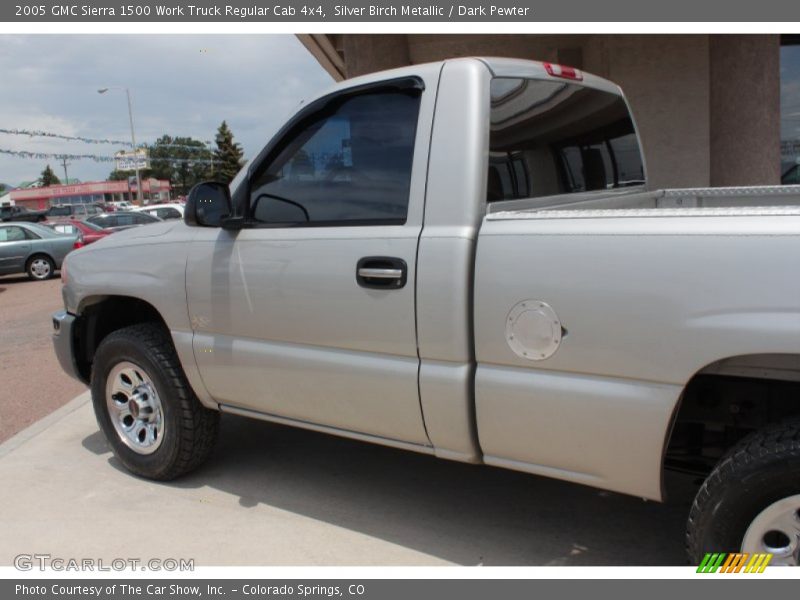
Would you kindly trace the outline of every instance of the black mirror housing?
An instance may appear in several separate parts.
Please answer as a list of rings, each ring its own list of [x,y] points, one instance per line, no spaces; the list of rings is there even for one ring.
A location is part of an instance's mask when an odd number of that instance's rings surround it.
[[[220,227],[223,221],[232,214],[232,202],[229,185],[219,182],[210,181],[200,183],[194,186],[188,195],[184,210],[184,221],[188,226]]]

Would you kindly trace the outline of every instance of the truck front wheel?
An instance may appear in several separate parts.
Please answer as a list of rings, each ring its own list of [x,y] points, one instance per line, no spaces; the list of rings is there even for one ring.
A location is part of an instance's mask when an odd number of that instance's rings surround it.
[[[768,553],[773,555],[769,565],[800,565],[800,421],[795,420],[770,426],[748,436],[728,452],[708,477],[696,496],[690,514],[687,531],[687,548],[693,564],[699,564],[707,553]]]
[[[218,432],[219,412],[204,408],[198,401],[186,379],[169,336],[164,328],[153,322],[123,328],[108,335],[98,347],[92,369],[91,392],[95,414],[99,425],[117,458],[132,473],[154,480],[170,480],[189,472],[204,462],[212,450]]]

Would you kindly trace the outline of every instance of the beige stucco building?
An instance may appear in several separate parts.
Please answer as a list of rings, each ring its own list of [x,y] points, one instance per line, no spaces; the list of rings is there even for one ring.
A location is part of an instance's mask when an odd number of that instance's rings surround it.
[[[298,35],[302,43],[336,80],[384,69],[462,56],[504,56],[555,62],[583,69],[618,83],[626,92],[638,124],[647,159],[650,182],[653,187],[680,187],[779,184],[781,175],[780,132],[780,35],[348,35]]]

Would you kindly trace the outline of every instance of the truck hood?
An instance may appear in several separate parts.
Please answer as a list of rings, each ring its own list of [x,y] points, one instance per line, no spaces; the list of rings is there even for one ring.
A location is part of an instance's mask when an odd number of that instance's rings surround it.
[[[124,247],[183,240],[191,236],[192,230],[181,221],[173,220],[128,228],[112,232],[93,244],[89,250],[105,250],[117,247]]]
[[[153,223],[140,226],[136,226],[116,232],[116,235],[121,239],[127,240],[145,238],[150,238],[165,235],[174,229],[178,225],[183,223],[176,221],[163,221],[165,222]]]
[[[176,297],[185,300],[184,275],[187,254],[197,230],[177,220],[173,222],[156,223],[113,233],[84,247],[69,253],[65,261],[67,277],[63,293],[66,310],[77,314],[80,299],[117,295],[136,297],[168,312],[177,309],[164,307],[164,297],[170,297],[170,306],[176,303]],[[185,317],[185,305],[181,314]]]

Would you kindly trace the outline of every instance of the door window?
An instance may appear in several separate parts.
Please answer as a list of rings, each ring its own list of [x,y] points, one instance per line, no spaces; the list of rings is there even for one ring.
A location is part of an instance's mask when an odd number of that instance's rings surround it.
[[[10,227],[4,227],[0,228],[0,242],[14,242],[23,241],[27,240],[24,229],[20,227],[12,226]]]
[[[306,121],[299,131],[295,130],[279,148],[276,156],[253,178],[250,197],[250,218],[257,223],[279,225],[404,224],[407,214],[412,164],[420,97],[419,90],[363,94],[342,100]]]

